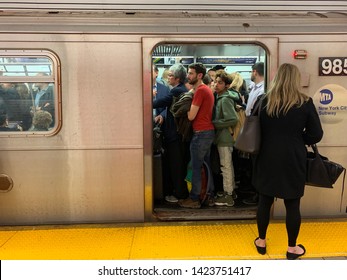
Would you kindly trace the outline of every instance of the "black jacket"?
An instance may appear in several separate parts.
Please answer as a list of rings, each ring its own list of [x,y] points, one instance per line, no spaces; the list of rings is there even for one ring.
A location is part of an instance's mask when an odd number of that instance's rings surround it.
[[[282,113],[278,118],[268,116],[266,112],[266,98],[262,103],[262,109],[260,113],[261,137],[261,146],[258,155],[254,158],[253,175],[252,181],[259,193],[270,196],[286,199],[293,199],[302,197],[304,193],[305,180],[306,174],[306,157],[307,153],[305,145],[313,144],[319,142],[323,136],[323,132],[318,114],[311,98],[300,107],[292,107],[285,116]]]

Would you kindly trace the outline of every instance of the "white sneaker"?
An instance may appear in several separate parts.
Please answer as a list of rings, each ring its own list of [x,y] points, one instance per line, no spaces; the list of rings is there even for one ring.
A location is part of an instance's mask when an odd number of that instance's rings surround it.
[[[165,200],[168,202],[173,203],[177,203],[178,201],[178,200],[175,196],[171,195],[167,196],[165,196]]]

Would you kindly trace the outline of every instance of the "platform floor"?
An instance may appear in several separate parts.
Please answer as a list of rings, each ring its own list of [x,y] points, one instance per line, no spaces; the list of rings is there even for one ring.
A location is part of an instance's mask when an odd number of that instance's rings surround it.
[[[205,260],[236,260],[285,259],[286,246],[287,240],[284,221],[271,221],[268,231],[267,242],[267,254],[263,256],[258,254],[253,244],[254,240],[257,236],[257,227],[254,220],[237,220],[239,221],[185,222],[175,222],[124,224],[57,226],[0,227],[0,260],[138,260],[149,259],[174,260],[181,259],[190,260],[194,259]],[[303,220],[298,242],[304,244],[307,250],[306,254],[302,259],[347,259],[347,219],[335,219],[333,220]]]

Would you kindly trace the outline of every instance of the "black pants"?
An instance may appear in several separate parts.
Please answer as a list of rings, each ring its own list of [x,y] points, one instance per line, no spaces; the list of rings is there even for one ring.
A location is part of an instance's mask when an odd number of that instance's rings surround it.
[[[187,173],[187,166],[190,159],[189,146],[189,142],[182,142],[179,138],[178,140],[167,143],[164,144],[165,153],[163,166],[164,170],[164,195],[173,195],[180,199],[187,198],[189,194],[187,187],[187,184],[185,180]]]
[[[284,199],[284,203],[286,208],[286,225],[288,240],[288,246],[292,247],[296,246],[296,242],[299,232],[301,223],[300,204],[300,198],[296,199]],[[270,216],[270,210],[272,205],[274,201],[274,197],[266,196],[259,193],[259,201],[258,205],[257,216],[258,234],[261,239],[265,239],[267,230],[269,224]]]

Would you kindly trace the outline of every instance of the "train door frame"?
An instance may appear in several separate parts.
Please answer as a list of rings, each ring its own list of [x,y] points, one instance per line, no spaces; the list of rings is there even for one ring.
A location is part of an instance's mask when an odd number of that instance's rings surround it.
[[[143,124],[144,128],[143,132],[144,170],[144,195],[144,221],[154,221],[156,220],[153,214],[154,201],[153,197],[154,193],[153,188],[152,134],[152,69],[152,53],[156,46],[163,44],[234,44],[255,44],[261,46],[266,52],[266,66],[265,81],[266,83],[271,80],[277,70],[279,61],[279,52],[278,48],[279,44],[279,37],[263,36],[252,36],[252,37],[232,35],[216,36],[207,36],[204,38],[200,36],[193,37],[183,36],[167,37],[160,36],[156,37],[142,37],[143,95]]]

